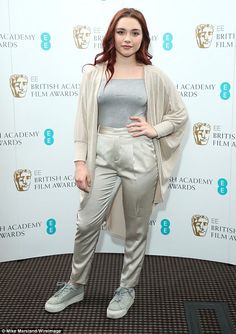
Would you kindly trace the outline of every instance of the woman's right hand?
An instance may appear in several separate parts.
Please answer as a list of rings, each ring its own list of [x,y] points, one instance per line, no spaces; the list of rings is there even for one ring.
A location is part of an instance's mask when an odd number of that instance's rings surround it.
[[[75,181],[78,188],[86,192],[88,192],[90,191],[91,183],[91,178],[87,167],[84,161],[76,161],[75,164]]]

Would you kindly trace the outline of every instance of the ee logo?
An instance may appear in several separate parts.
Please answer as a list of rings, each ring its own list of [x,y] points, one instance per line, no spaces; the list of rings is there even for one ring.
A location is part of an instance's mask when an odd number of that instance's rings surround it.
[[[164,235],[168,235],[170,232],[170,221],[167,219],[163,219],[163,221],[162,219],[160,223],[161,225],[161,233]]]
[[[227,82],[223,82],[220,86],[220,91],[221,89],[220,95],[221,99],[226,100],[230,98],[230,91],[231,87],[229,83]]]
[[[226,195],[228,191],[227,187],[228,185],[228,183],[226,179],[224,178],[220,178],[218,181],[218,187],[217,189],[219,194],[222,195]]]
[[[44,132],[44,143],[47,145],[52,145],[54,142],[54,131],[51,129],[46,129]]]
[[[47,220],[46,225],[47,227],[46,232],[50,235],[54,234],[56,231],[56,220],[52,218],[51,218]]]
[[[163,48],[167,51],[171,50],[173,46],[172,42],[173,38],[173,35],[170,33],[165,33],[163,36]]]
[[[51,41],[50,43],[51,38],[50,34],[46,32],[43,32],[40,37],[41,39],[41,48],[46,51],[50,49],[51,47]]]

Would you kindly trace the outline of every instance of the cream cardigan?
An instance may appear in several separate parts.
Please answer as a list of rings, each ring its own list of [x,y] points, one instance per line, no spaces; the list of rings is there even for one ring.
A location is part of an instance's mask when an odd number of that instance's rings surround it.
[[[186,122],[188,118],[185,106],[177,90],[174,85],[166,75],[158,68],[152,65],[144,65],[144,78],[147,96],[147,122],[153,126],[157,132],[158,136],[153,141],[156,153],[158,170],[158,179],[153,203],[156,204],[162,202],[168,187],[168,181],[176,165],[179,155],[179,148],[184,132]],[[98,114],[97,95],[100,84],[105,72],[106,66],[104,64],[91,67],[84,73],[81,83],[78,109],[75,122],[74,140],[75,144],[75,161],[80,160],[86,161],[87,166],[90,172],[93,185],[93,178],[95,166],[97,133],[97,120]],[[109,214],[109,219],[107,219],[108,229],[114,234],[124,238],[125,232],[121,193],[121,186]],[[80,196],[80,203],[81,209],[85,204],[90,194],[81,191]]]

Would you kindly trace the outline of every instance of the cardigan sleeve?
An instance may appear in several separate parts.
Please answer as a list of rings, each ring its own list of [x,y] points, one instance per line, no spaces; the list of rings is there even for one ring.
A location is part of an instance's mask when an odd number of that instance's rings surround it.
[[[174,127],[172,123],[169,121],[164,121],[160,123],[154,126],[153,126],[157,133],[157,137],[158,139],[162,137],[166,136],[170,134],[174,131]]]
[[[163,97],[163,115],[160,123],[153,125],[157,133],[159,138],[167,136],[179,130],[187,121],[188,117],[185,105],[176,88],[172,81],[168,77],[166,74],[159,70],[161,80],[159,81],[162,85]]]
[[[75,152],[74,161],[81,160],[86,161],[87,153],[87,118],[86,111],[87,113],[86,102],[86,88],[87,76],[86,71],[83,75],[80,86],[79,98],[74,128],[74,136]]]

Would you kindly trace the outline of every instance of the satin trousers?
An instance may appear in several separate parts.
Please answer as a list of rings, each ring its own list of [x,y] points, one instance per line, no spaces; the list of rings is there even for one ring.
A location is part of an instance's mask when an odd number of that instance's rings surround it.
[[[95,173],[94,180],[89,198],[85,206],[78,211],[77,220],[77,228],[74,245],[74,250],[72,262],[72,270],[70,280],[75,283],[86,284],[88,280],[92,262],[98,239],[101,227],[110,208],[119,186],[122,185],[123,206],[124,210],[126,235],[125,242],[123,264],[120,280],[120,286],[125,287],[133,287],[138,284],[145,254],[148,229],[154,195],[158,174],[157,164],[152,139],[145,136],[133,137],[129,134],[126,128],[117,128],[99,127]]]

